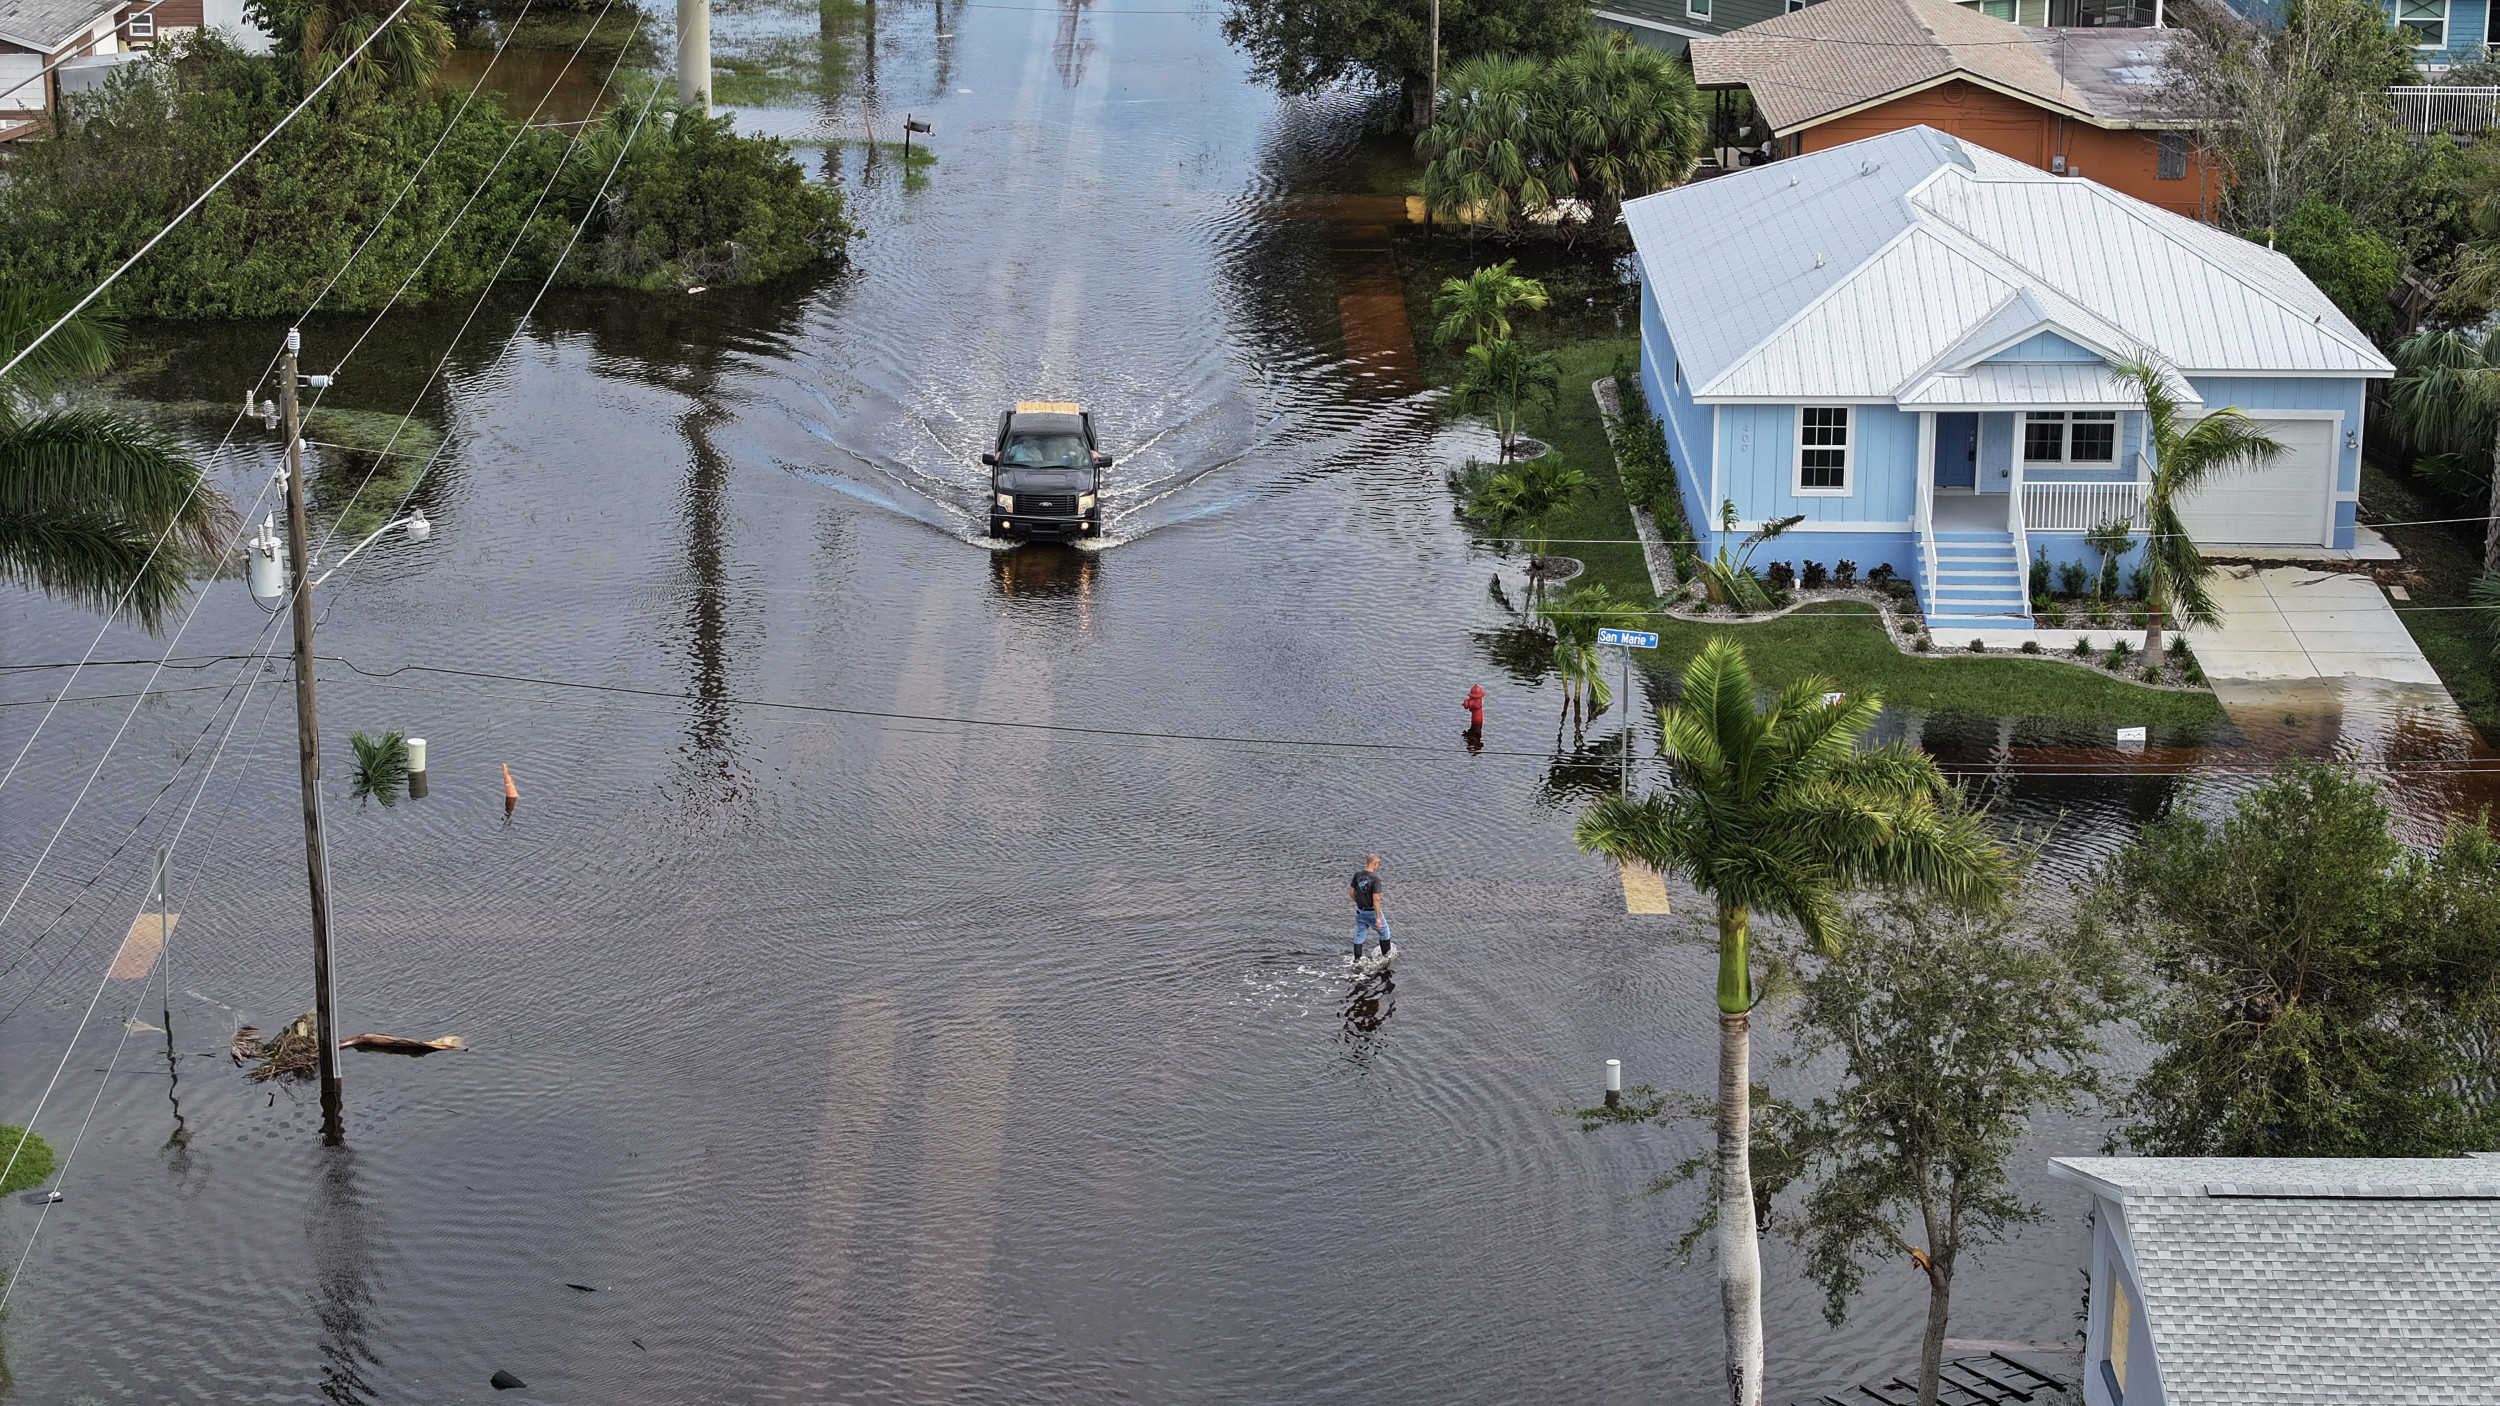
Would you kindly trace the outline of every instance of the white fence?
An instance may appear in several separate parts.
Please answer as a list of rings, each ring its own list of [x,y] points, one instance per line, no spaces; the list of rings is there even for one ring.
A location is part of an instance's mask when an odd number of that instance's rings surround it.
[[[2024,483],[2023,488],[2023,523],[2028,532],[2085,532],[2108,521],[2139,522],[2142,506],[2141,486],[2133,481],[2108,482]]]
[[[2388,89],[2401,124],[2416,135],[2451,134],[2479,134],[2500,124],[2500,87],[2424,85]]]

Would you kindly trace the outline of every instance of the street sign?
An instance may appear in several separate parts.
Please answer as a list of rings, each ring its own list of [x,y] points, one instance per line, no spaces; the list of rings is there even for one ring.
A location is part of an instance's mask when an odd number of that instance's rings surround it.
[[[1658,633],[1608,628],[1600,628],[1597,641],[1602,645],[1614,645],[1650,649],[1658,647],[1659,637]]]

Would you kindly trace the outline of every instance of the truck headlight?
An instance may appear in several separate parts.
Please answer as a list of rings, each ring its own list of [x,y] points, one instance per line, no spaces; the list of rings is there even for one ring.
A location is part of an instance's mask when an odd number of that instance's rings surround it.
[[[1095,510],[1097,499],[1094,493],[1085,493],[1078,496],[1077,502],[1079,514],[1089,513]]]
[[[1013,500],[1010,494],[1003,492],[994,493],[995,505],[1001,510],[1013,510]]]

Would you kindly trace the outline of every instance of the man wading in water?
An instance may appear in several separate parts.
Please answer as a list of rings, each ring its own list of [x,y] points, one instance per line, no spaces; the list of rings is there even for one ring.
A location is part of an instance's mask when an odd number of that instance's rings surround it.
[[[1353,959],[1358,963],[1363,960],[1367,934],[1377,936],[1381,956],[1384,960],[1393,954],[1394,946],[1385,924],[1385,910],[1380,906],[1381,886],[1379,871],[1381,860],[1378,854],[1369,854],[1363,870],[1357,872],[1350,881],[1349,890],[1355,906],[1355,932],[1353,944]]]

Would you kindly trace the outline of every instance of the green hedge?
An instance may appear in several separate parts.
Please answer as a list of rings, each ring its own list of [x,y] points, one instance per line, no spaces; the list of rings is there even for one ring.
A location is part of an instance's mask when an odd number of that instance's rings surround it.
[[[1626,494],[1633,503],[1650,511],[1661,533],[1668,539],[1680,580],[1690,580],[1698,568],[1698,556],[1693,544],[1694,535],[1687,521],[1661,422],[1649,413],[1639,380],[1626,369],[1617,369],[1614,377],[1618,394],[1619,416],[1615,427],[1614,450]]]
[[[115,286],[117,310],[171,318],[299,315],[390,208],[381,230],[322,304],[333,311],[381,308],[407,280],[403,305],[470,295],[496,277],[537,280],[579,226],[584,234],[566,281],[641,288],[758,282],[840,254],[850,235],[838,192],[811,184],[779,142],[745,137],[662,104],[597,210],[589,200],[619,143],[605,124],[592,128],[564,165],[556,196],[532,213],[573,138],[557,131],[517,129],[491,100],[462,105],[460,92],[389,91],[317,101]],[[55,140],[21,143],[0,187],[0,284],[85,288],[103,279],[298,102],[300,81],[290,63],[244,53],[203,31],[115,74],[101,91],[69,100]]]

